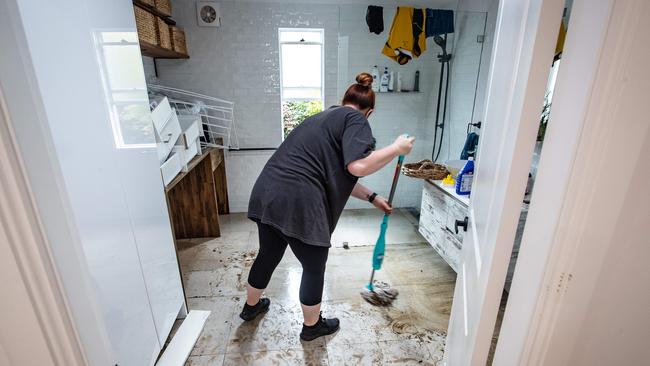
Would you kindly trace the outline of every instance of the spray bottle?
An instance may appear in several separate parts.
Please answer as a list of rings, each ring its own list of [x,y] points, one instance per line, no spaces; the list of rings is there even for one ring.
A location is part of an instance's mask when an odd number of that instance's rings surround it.
[[[474,158],[470,156],[468,160],[464,166],[458,174],[456,180],[456,185],[455,190],[458,195],[469,195],[471,191],[472,187],[473,176],[474,168]]]

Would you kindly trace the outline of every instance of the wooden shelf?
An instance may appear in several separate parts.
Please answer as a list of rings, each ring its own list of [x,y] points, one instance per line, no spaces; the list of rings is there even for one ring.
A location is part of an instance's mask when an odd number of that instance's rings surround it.
[[[140,46],[142,55],[147,56],[154,58],[171,59],[188,59],[190,55],[180,53],[175,51],[163,48],[157,45],[152,44],[142,40],[140,40]]]
[[[133,4],[138,6],[163,19],[167,24],[172,25],[176,25],[176,22],[168,15],[162,13],[157,9],[151,5],[147,4],[140,0],[132,0]]]

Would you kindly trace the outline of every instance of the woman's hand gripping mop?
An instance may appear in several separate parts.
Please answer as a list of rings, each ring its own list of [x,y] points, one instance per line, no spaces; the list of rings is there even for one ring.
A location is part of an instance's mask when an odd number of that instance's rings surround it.
[[[389,214],[384,214],[380,229],[380,233],[374,248],[372,263],[372,271],[369,283],[361,290],[361,296],[368,302],[373,305],[380,306],[387,306],[391,304],[398,294],[397,290],[390,287],[387,282],[378,281],[374,281],[375,272],[381,268],[384,257],[386,242],[386,234],[389,218]],[[405,156],[399,155],[397,164],[388,200],[388,204],[392,206],[392,203],[400,173],[402,164]]]

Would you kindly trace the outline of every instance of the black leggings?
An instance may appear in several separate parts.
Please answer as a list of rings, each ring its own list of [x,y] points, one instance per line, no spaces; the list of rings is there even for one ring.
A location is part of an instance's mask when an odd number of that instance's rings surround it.
[[[288,244],[302,266],[303,270],[299,296],[301,304],[309,306],[318,305],[321,301],[324,282],[324,274],[329,248],[306,244],[297,239],[283,235],[280,231],[269,225],[258,223],[260,249],[249,273],[248,282],[252,287],[259,289],[266,289],[274,270],[281,260]]]

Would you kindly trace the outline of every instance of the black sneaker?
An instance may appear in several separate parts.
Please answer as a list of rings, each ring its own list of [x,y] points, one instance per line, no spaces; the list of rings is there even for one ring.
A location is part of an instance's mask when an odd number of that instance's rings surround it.
[[[300,334],[300,338],[305,341],[311,341],[322,336],[329,335],[334,333],[339,330],[339,323],[340,323],[338,318],[327,319],[322,317],[322,315],[319,315],[319,319],[315,325],[311,326],[307,326],[303,324],[302,330]]]
[[[270,304],[270,300],[267,298],[261,298],[255,306],[251,306],[245,303],[242,311],[239,316],[242,320],[249,321],[255,319],[259,315],[268,311]]]

